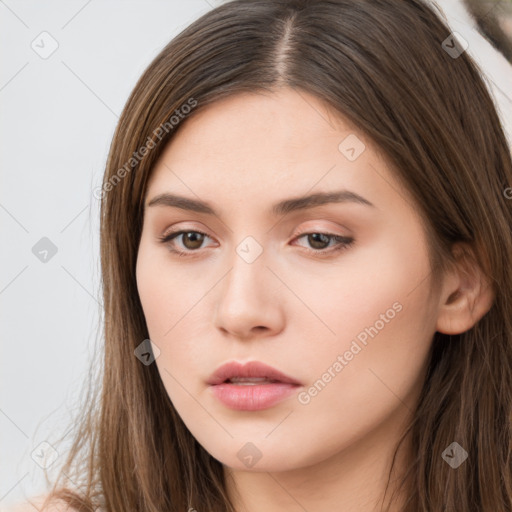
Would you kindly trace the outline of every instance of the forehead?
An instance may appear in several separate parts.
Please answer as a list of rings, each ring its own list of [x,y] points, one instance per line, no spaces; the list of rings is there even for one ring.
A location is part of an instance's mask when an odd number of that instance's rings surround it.
[[[390,171],[377,147],[361,132],[321,100],[305,92],[285,88],[273,93],[244,93],[223,99],[195,112],[185,120],[154,166],[148,186],[147,198],[163,192],[173,192],[216,200],[220,205],[224,202],[237,202],[242,205],[247,200],[251,199],[263,205],[277,202],[280,198],[301,196],[308,192],[347,189],[357,192],[378,206],[381,197],[405,194]]]
[[[227,160],[232,155],[244,161],[257,152],[261,158],[279,155],[289,157],[294,153],[299,157],[311,149],[316,153],[338,147],[335,141],[341,141],[344,135],[358,132],[347,120],[339,116],[320,99],[305,92],[284,88],[272,93],[268,92],[242,93],[220,100],[201,109],[196,109],[183,123],[169,146],[174,159],[194,158],[189,149],[193,148],[201,156],[206,154]]]

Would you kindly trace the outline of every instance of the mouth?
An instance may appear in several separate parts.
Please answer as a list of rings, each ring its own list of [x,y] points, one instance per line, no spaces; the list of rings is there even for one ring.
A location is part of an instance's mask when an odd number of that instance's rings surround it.
[[[216,385],[227,382],[239,385],[253,385],[265,383],[266,384],[280,382],[300,386],[301,382],[289,376],[270,366],[258,361],[252,361],[244,364],[234,361],[222,365],[211,375],[207,382],[210,385]]]
[[[234,377],[224,381],[223,383],[227,383],[241,385],[257,385],[273,383],[281,382],[277,380],[272,380],[264,377],[260,378],[250,378],[238,377]]]
[[[223,365],[215,371],[207,382],[210,386],[210,390],[217,399],[230,409],[252,411],[270,408],[291,395],[302,385],[299,381],[287,375],[272,367],[260,362],[254,361],[244,364],[233,361]]]

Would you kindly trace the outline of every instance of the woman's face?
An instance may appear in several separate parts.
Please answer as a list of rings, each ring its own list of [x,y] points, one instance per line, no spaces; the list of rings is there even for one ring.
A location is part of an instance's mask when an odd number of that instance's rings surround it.
[[[156,365],[172,403],[194,437],[214,457],[230,468],[278,471],[310,466],[367,442],[374,446],[393,440],[413,406],[423,380],[427,355],[436,326],[436,297],[429,297],[430,273],[425,233],[415,206],[371,141],[349,124],[338,119],[315,96],[285,88],[274,94],[242,94],[217,102],[185,121],[158,161],[149,180],[136,274],[139,293],[152,343],[158,347]],[[224,363],[257,361],[275,368],[297,383],[250,381],[213,386],[208,383],[213,373]],[[170,198],[147,205],[161,193],[182,197],[178,200]],[[158,239],[179,230],[186,232],[164,242]],[[269,377],[256,371],[248,376]]]

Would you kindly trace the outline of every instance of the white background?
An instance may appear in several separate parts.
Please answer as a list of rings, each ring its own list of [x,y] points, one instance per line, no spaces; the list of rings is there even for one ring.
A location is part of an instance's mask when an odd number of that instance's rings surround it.
[[[1,245],[0,307],[2,311],[0,373],[0,511],[12,504],[45,491],[42,470],[30,456],[42,442],[57,438],[67,430],[70,402],[76,400],[88,370],[100,323],[101,291],[99,287],[98,202],[91,193],[101,182],[108,150],[117,121],[126,100],[140,74],[171,38],[195,19],[221,2],[214,0],[133,1],[121,0],[48,1],[44,2],[0,0],[0,46],[2,50],[0,76],[0,136],[2,156],[0,198]],[[512,67],[477,32],[458,0],[440,1],[453,28],[469,42],[468,52],[481,63],[488,77],[501,110],[508,136],[512,139]],[[45,236],[56,246],[57,252],[44,263],[31,250]],[[50,50],[53,38],[58,44],[56,51],[44,59],[32,48],[32,44],[42,52]]]

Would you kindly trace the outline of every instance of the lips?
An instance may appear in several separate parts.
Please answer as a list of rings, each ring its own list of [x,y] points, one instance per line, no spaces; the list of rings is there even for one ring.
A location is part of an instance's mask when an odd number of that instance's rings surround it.
[[[242,385],[278,383],[283,383],[300,386],[301,384],[299,381],[283,373],[276,369],[261,362],[253,361],[243,364],[233,361],[220,366],[211,376],[206,383],[213,386],[228,382],[234,384]]]
[[[302,384],[295,379],[263,363],[255,361],[244,364],[235,361],[224,364],[213,373],[208,381],[209,386],[208,392],[225,406],[230,409],[238,411],[255,412],[273,407],[293,395]]]

